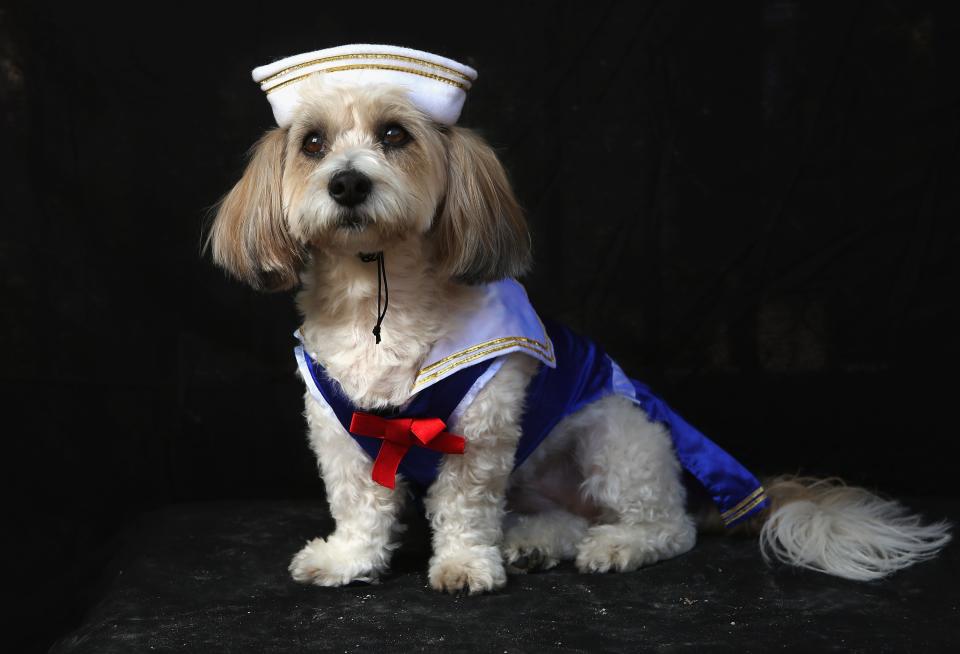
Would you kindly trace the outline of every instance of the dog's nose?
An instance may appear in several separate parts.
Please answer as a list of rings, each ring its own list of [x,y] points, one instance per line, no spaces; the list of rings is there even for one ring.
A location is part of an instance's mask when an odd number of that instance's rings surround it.
[[[329,194],[338,203],[347,207],[352,207],[363,202],[372,189],[372,183],[369,177],[355,170],[347,170],[336,173],[331,179],[328,185]]]

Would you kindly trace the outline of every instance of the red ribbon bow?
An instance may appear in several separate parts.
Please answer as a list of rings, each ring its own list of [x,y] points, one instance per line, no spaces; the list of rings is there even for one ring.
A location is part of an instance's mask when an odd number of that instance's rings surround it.
[[[446,424],[438,418],[403,418],[387,419],[366,413],[354,412],[349,430],[353,434],[381,439],[383,441],[373,466],[372,479],[385,487],[395,488],[395,479],[400,462],[410,448],[414,445],[449,454],[463,454],[466,440],[461,436],[445,432]]]

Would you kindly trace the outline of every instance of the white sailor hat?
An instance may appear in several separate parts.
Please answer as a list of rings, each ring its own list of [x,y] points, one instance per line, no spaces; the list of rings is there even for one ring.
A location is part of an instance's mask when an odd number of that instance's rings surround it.
[[[453,125],[459,117],[466,95],[477,75],[473,68],[444,57],[421,51],[397,46],[364,44],[355,44],[335,47],[293,56],[253,69],[252,76],[266,94],[278,125],[285,128],[292,122],[293,110],[298,102],[301,82],[313,73],[333,74],[337,79],[366,84],[398,84],[408,88],[410,97],[416,106],[438,123]]]

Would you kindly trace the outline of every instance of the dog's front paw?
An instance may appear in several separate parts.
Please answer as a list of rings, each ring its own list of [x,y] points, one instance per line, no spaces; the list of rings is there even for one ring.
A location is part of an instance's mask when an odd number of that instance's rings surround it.
[[[373,583],[377,581],[380,573],[387,568],[386,554],[373,552],[363,544],[339,539],[334,535],[325,540],[318,538],[311,541],[295,555],[288,568],[294,580],[301,583],[322,586],[341,586],[357,581]]]
[[[495,547],[474,546],[461,549],[449,554],[436,555],[431,559],[429,571],[430,585],[437,590],[455,593],[466,590],[471,594],[487,592],[501,588],[506,584],[506,574],[499,549]]]

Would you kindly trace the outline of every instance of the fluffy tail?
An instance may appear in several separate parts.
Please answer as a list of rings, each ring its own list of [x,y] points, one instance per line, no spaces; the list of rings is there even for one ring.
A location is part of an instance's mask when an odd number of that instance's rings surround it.
[[[896,501],[885,499],[864,489],[845,485],[841,480],[787,476],[766,480],[764,485],[772,502],[771,508],[752,525],[759,528],[760,547],[766,560],[776,559],[785,563],[849,579],[862,581],[878,579],[918,562],[933,558],[950,540],[950,524],[945,521],[924,525],[921,519]]]

